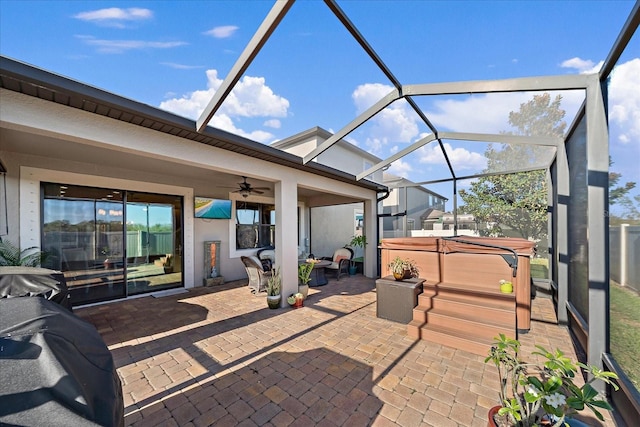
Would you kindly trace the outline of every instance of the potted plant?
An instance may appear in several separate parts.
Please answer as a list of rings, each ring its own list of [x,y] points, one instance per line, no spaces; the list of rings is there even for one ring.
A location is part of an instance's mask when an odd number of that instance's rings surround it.
[[[45,251],[41,251],[36,247],[32,247],[22,250],[18,246],[7,240],[0,239],[0,266],[15,266],[38,267],[44,263],[48,255]]]
[[[173,255],[171,254],[167,254],[166,256],[162,258],[162,264],[165,274],[167,274],[173,272]]]
[[[308,295],[309,283],[311,280],[310,276],[313,269],[314,265],[313,263],[308,263],[304,262],[298,266],[298,275],[299,281],[298,288],[298,292],[302,294],[304,299],[306,299]]]
[[[281,292],[281,279],[279,267],[276,269],[271,269],[271,275],[267,281],[267,299],[268,307],[272,309],[280,308]]]
[[[402,280],[410,278],[415,278],[419,277],[419,269],[416,264],[413,260],[407,258],[403,258],[396,256],[388,265],[388,267],[391,271],[393,275],[396,280]]]
[[[354,235],[348,244],[350,246],[353,248],[363,248],[367,244],[365,235]],[[357,270],[356,262],[356,258],[354,258],[350,261],[349,272],[350,275],[355,275]]]
[[[303,306],[304,297],[303,297],[302,293],[296,293],[291,295],[287,298],[287,300],[288,304],[293,307],[295,308],[299,308]]]
[[[508,294],[513,292],[513,285],[511,281],[505,280],[504,279],[499,281],[500,286],[500,290],[502,293],[506,293]]]
[[[491,409],[489,415],[488,426],[504,425],[525,427],[537,425],[562,426],[575,414],[587,407],[602,421],[604,416],[595,408],[611,409],[609,403],[599,397],[597,392],[590,384],[596,380],[600,380],[618,389],[617,385],[610,380],[618,376],[611,372],[601,370],[594,366],[573,362],[559,350],[551,352],[536,344],[538,350],[531,353],[546,359],[542,365],[524,362],[519,357],[520,342],[500,334],[496,339],[484,363],[491,361],[497,366],[500,383],[499,399],[502,404]],[[589,373],[589,379],[580,386],[573,382],[580,369]],[[503,420],[502,424],[497,424],[496,415]]]

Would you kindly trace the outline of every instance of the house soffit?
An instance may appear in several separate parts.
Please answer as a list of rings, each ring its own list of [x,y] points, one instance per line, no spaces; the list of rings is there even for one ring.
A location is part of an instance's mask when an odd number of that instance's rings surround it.
[[[300,157],[219,129],[208,127],[202,132],[196,132],[194,121],[139,102],[128,99],[0,55],[0,87],[51,102],[157,131],[269,162],[333,179],[376,191],[383,191],[387,188],[369,181],[357,182],[354,176],[322,164],[314,163],[305,165]]]

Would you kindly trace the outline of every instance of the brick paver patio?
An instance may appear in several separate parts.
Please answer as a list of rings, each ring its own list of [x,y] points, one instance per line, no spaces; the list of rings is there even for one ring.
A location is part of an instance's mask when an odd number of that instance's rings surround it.
[[[486,426],[488,409],[497,403],[497,377],[494,366],[484,364],[483,357],[424,341],[415,341],[407,337],[405,325],[377,318],[375,281],[358,275],[311,289],[303,308],[268,310],[265,295],[253,296],[242,281],[156,298],[151,296],[74,310],[76,314],[94,324],[112,352],[122,383],[125,402],[125,424],[136,426],[236,426],[367,426]],[[558,348],[575,357],[567,329],[556,325],[552,302],[546,298],[535,298],[531,332],[520,337],[525,351],[538,344],[551,348]],[[587,420],[590,425],[615,426],[609,417],[604,425],[591,416]]]

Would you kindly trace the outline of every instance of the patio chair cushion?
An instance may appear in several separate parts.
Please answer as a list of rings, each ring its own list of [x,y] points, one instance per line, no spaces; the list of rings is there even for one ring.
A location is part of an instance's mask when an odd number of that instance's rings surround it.
[[[266,271],[270,271],[275,263],[275,249],[271,248],[267,248],[257,251],[257,257],[259,258],[264,270]]]
[[[344,248],[344,247],[336,250],[331,258],[327,257],[321,258],[323,259],[332,261],[332,263],[325,268],[329,271],[335,272],[338,281],[341,273],[348,273],[348,269],[349,263],[353,256],[353,251],[349,248]]]

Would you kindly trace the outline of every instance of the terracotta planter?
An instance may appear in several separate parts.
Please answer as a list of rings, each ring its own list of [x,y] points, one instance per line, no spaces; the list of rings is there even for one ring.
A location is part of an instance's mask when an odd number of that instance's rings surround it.
[[[488,420],[487,427],[496,427],[498,426],[495,421],[494,418],[498,413],[498,412],[501,407],[502,406],[495,406],[491,408],[490,407],[488,414]]]
[[[395,280],[400,281],[411,278],[411,274],[410,270],[404,270],[402,273],[394,271],[393,274],[393,278],[394,276]]]

